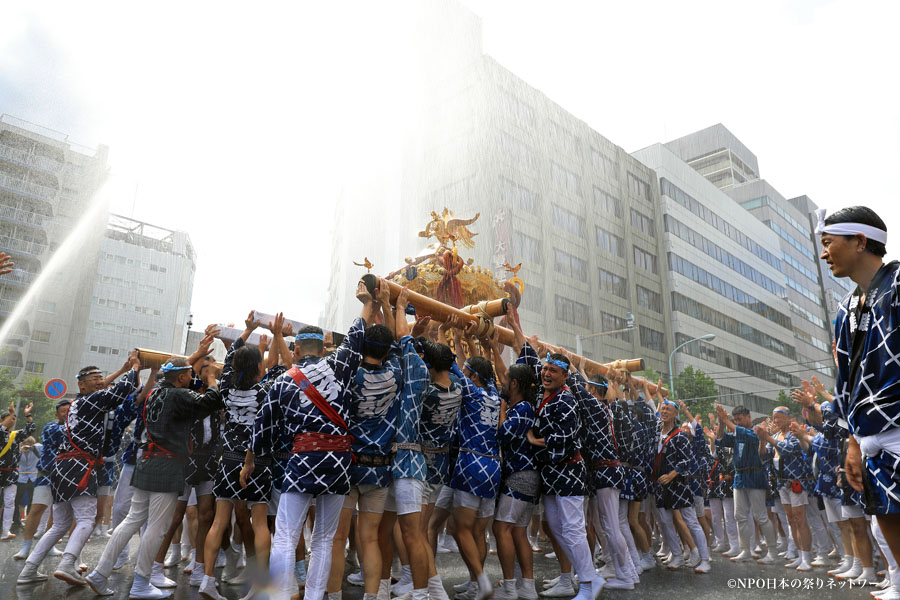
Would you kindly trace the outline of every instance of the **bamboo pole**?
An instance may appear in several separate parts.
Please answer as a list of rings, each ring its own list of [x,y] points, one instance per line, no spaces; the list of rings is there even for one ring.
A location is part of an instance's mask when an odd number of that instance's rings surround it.
[[[462,323],[477,322],[480,327],[475,331],[477,335],[488,333],[491,329],[485,316],[497,317],[505,313],[505,305],[498,301],[487,302],[491,309],[483,313],[478,307],[483,305],[470,306],[459,309],[409,289],[408,293],[409,301],[416,309],[417,315],[429,316],[435,320],[443,322],[452,316],[458,317]],[[644,370],[644,360],[640,358],[614,361],[613,363],[604,364],[585,358],[584,363],[585,370],[590,373],[600,373],[605,376],[612,369],[624,369],[631,372]],[[515,336],[511,329],[494,324],[492,329],[497,331],[500,342],[508,346],[514,346]],[[378,277],[372,274],[366,274],[360,280],[374,297]],[[392,281],[385,279],[389,287],[391,303],[395,302],[403,287]],[[655,393],[657,385],[648,381],[650,393]],[[576,356],[576,361],[580,362],[583,357]],[[663,389],[663,394],[667,395],[667,391]]]
[[[166,362],[171,359],[181,358],[187,360],[186,356],[148,349],[138,348],[138,354],[142,368],[160,368]],[[223,368],[223,363],[215,363],[215,365],[220,375]]]

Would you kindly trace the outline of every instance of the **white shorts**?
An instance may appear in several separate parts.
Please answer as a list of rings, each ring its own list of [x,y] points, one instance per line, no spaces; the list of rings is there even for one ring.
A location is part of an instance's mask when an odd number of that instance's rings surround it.
[[[99,486],[97,489],[97,496],[111,496],[112,494],[112,490],[111,486]]]
[[[448,511],[452,511],[454,490],[448,485],[442,485],[438,497],[435,502],[435,507]]]
[[[788,485],[779,489],[779,494],[781,502],[784,505],[793,507],[804,506],[808,504],[808,493],[804,490],[799,493],[792,491]]]
[[[423,504],[436,504],[442,489],[444,486],[441,484],[433,484],[425,483],[423,496]]]
[[[496,521],[512,523],[517,527],[526,527],[530,522],[535,506],[533,503],[513,498],[505,494],[500,494],[498,498],[496,513],[494,519]]]
[[[177,497],[179,501],[187,501],[187,506],[195,506],[197,503],[197,496],[213,495],[214,481],[204,481],[192,486],[190,484],[185,488],[181,496]]]
[[[390,488],[384,508],[385,511],[394,512],[400,515],[416,513],[422,510],[425,482],[421,480],[413,478],[402,478],[398,479],[394,479]]]
[[[53,505],[52,491],[50,485],[42,485],[40,486],[36,486],[33,491],[32,504],[40,504],[48,507]]]
[[[859,505],[854,504],[846,506],[844,504],[840,507],[842,515],[844,519],[858,518],[862,518],[865,516],[862,509]]]
[[[277,510],[281,495],[281,491],[277,489],[273,486],[270,499],[268,503],[268,516],[274,516],[277,514]]]
[[[468,492],[453,489],[453,507],[462,507],[475,510],[477,518],[485,518],[490,516],[494,513],[495,505],[495,498],[482,498]]]
[[[842,515],[840,498],[823,497],[823,503],[825,508],[826,518],[829,523],[838,523],[847,519]]]
[[[343,508],[356,508],[358,504],[358,510],[362,512],[382,514],[384,511],[387,498],[388,498],[389,488],[370,484],[362,484],[358,486],[353,486],[350,492],[345,498]]]
[[[694,507],[695,513],[698,519],[703,517],[705,513],[704,499],[703,496],[694,496]]]

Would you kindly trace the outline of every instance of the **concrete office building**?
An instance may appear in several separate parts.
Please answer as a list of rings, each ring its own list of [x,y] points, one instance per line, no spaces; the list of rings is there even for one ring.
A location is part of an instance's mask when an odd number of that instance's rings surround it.
[[[117,370],[124,361],[130,349],[138,347],[175,353],[184,352],[189,327],[191,298],[195,268],[195,254],[189,237],[185,232],[169,230],[117,215],[110,215],[108,226],[101,242],[89,312],[85,324],[73,324],[85,330],[85,339],[80,361],[84,364],[93,364],[108,372]]]
[[[108,148],[102,145],[93,150],[70,142],[67,135],[3,114],[0,118],[0,249],[11,255],[16,264],[16,271],[0,279],[0,319],[8,319],[27,290],[87,209],[105,178]],[[63,377],[69,381],[80,365],[84,343],[84,328],[71,327],[73,323],[83,323],[87,318],[93,286],[93,275],[106,218],[104,213],[85,235],[76,255],[70,258],[72,262],[49,277],[37,298],[28,305],[1,348],[0,365],[6,367],[17,379],[27,374],[44,378]]]
[[[691,342],[673,356],[675,374],[688,366],[704,371],[716,381],[721,403],[729,406],[744,405],[757,414],[769,413],[780,389],[799,383],[793,366],[779,367],[797,362],[797,350],[784,282],[784,266],[778,250],[778,235],[759,221],[747,218],[746,210],[670,150],[666,145],[656,144],[632,154],[657,173],[665,241],[661,263],[668,271],[667,305],[671,311],[671,347],[710,333],[716,336],[714,340]]]
[[[807,198],[788,201],[771,184],[760,178],[757,157],[722,125],[718,124],[665,144],[669,149],[726,194],[776,235],[775,244],[768,241],[762,246],[779,260],[781,275],[777,282],[782,286],[790,317],[790,326],[794,339],[796,359],[779,363],[795,377],[806,379],[816,374],[828,388],[833,384],[830,320],[818,256],[820,250],[812,232],[810,213],[817,207]]]

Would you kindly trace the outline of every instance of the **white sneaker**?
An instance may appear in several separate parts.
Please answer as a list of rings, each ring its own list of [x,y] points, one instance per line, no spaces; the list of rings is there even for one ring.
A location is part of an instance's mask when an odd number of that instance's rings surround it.
[[[752,556],[749,551],[745,550],[735,555],[730,557],[730,561],[735,562],[747,562],[752,560]]]
[[[785,568],[791,568],[795,569],[800,566],[803,561],[803,560],[802,556],[798,556],[797,558],[790,562],[785,565]]]
[[[850,580],[854,579],[858,577],[862,574],[862,567],[854,559],[854,563],[851,568],[845,571],[835,575],[836,578],[842,580]]]
[[[704,574],[710,572],[711,566],[709,560],[701,560],[701,562],[694,568],[694,572]]]
[[[188,585],[191,587],[200,587],[203,581],[204,573],[203,569],[197,568],[195,564],[195,568],[190,575],[188,579]],[[226,583],[229,583],[223,579],[223,581]]]
[[[15,560],[23,560],[27,559],[28,555],[24,546],[13,556],[14,561]]]
[[[364,586],[364,577],[361,571],[349,574],[347,577],[347,582],[354,586],[360,587]]]
[[[831,570],[827,571],[827,574],[831,576],[836,576],[843,573],[844,571],[848,571],[852,566],[854,561],[852,556],[845,556],[839,564],[838,566]]]
[[[569,579],[564,582],[559,582],[551,588],[547,589],[540,593],[540,596],[548,598],[567,597],[575,596],[576,592]]]
[[[183,571],[184,574],[191,574],[195,568],[196,564],[196,561],[192,557],[190,561],[184,568]]]
[[[9,530],[5,530],[0,537],[0,541],[1,541],[5,542],[10,541],[16,538],[16,535],[11,533]]]
[[[607,563],[601,568],[596,570],[597,573],[606,579],[611,579],[616,577],[615,569],[611,563]]]
[[[674,570],[683,567],[685,564],[684,555],[680,554],[676,556],[666,565],[668,569]]]
[[[723,557],[724,556],[731,558],[737,556],[741,553],[741,549],[738,547],[732,547],[727,551],[723,553]]]
[[[796,568],[797,571],[804,572],[811,571],[813,568],[807,561],[802,558],[800,563]]]
[[[553,552],[547,553],[544,556],[545,558],[550,559],[556,559],[556,554],[554,550]]]
[[[656,565],[656,561],[650,553],[646,553],[641,558],[641,567],[645,570],[653,569]]]
[[[108,587],[108,578],[95,571],[93,571],[84,578],[88,586],[93,590],[95,594],[102,596],[107,596],[112,595],[116,592]]]
[[[44,573],[39,572],[36,567],[35,567],[27,563],[19,575],[16,582],[18,585],[42,582],[48,580],[48,576]]]
[[[605,589],[610,590],[634,590],[634,584],[630,581],[625,581],[620,579],[614,578],[606,578],[605,585]]]
[[[227,600],[218,593],[216,588],[214,579],[210,578],[211,579],[204,579],[201,583],[199,591],[200,597],[206,600]]]
[[[697,566],[701,561],[699,554],[699,550],[696,548],[691,551],[685,560],[685,566],[692,568]]]
[[[727,544],[723,543],[719,543],[710,549],[710,552],[719,553],[727,551],[729,548]]]
[[[850,582],[853,586],[857,586],[874,585],[878,583],[878,580],[874,572],[874,569],[863,569],[861,575],[851,580]]]
[[[453,585],[453,591],[457,593],[462,593],[468,590],[469,588],[475,582],[467,581],[460,584]]]
[[[774,555],[773,557],[773,552],[770,551],[763,557],[757,560],[757,564],[768,565],[775,564],[776,561]]]
[[[815,559],[808,564],[813,567],[824,567],[828,565],[828,559],[824,556],[820,555],[815,557]]]

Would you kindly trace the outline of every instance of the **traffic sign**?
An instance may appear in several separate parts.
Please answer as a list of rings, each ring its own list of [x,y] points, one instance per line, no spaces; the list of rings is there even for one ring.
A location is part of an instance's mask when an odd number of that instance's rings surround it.
[[[65,395],[67,388],[65,381],[61,379],[51,379],[45,386],[44,392],[47,397],[52,400],[57,400],[61,398]]]

